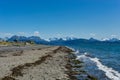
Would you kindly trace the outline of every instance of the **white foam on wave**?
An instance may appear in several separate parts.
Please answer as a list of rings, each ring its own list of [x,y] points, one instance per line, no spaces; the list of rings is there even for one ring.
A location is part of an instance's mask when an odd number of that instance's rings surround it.
[[[75,49],[71,47],[65,46],[66,47],[72,50],[73,51],[75,51]]]
[[[113,69],[106,66],[101,63],[98,58],[92,58],[85,55],[88,53],[86,53],[83,55],[77,56],[77,59],[82,59],[82,60],[88,59],[96,63],[97,66],[99,70],[101,70],[105,72],[105,74],[109,79],[114,80],[120,80],[120,73],[117,71],[113,70]],[[85,59],[83,59],[83,58],[84,58]]]
[[[79,50],[77,50],[76,49],[75,54],[78,54],[79,52]]]
[[[98,58],[90,58],[90,60],[94,61],[97,65],[98,69],[99,69],[105,72],[106,76],[111,79],[114,80],[120,80],[120,73],[116,71],[111,68],[106,67],[108,66],[102,65],[102,64],[99,60]]]

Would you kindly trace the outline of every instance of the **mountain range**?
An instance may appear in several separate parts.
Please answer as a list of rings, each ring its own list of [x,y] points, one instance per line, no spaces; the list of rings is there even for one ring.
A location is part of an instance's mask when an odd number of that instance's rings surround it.
[[[16,40],[20,42],[32,41],[36,43],[37,44],[45,44],[49,42],[45,40],[40,38],[41,37],[35,36],[26,37],[24,36],[19,36],[15,35],[11,37],[6,40],[6,41],[10,42],[14,42]]]
[[[116,38],[105,39],[103,40],[99,40],[92,38],[88,39],[76,38],[72,37],[58,38],[50,38],[49,41],[43,39],[38,36],[32,36],[28,37],[24,36],[19,36],[15,35],[11,37],[6,39],[6,41],[10,42],[14,42],[12,41],[16,40],[21,42],[32,41],[38,44],[60,44],[68,42],[120,42],[120,40]],[[4,39],[0,38],[0,42],[1,41]]]

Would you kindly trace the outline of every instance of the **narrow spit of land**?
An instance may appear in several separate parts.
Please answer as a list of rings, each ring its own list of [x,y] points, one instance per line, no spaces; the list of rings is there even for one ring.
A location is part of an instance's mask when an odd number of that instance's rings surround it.
[[[40,46],[22,47],[1,47],[0,50],[0,80],[76,80],[74,76],[73,78],[72,75],[70,72],[72,68],[71,67],[69,64],[70,58],[68,56],[72,54],[73,54],[73,52],[72,50],[65,47],[56,46],[52,46],[38,45]]]

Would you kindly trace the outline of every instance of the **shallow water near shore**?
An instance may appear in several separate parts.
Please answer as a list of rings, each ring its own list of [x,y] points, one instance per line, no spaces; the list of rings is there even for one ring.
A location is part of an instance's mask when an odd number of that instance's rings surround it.
[[[76,52],[77,59],[79,59],[79,60],[84,62],[84,67],[83,69],[88,73],[93,76],[94,76],[99,80],[120,80],[120,62],[119,64],[120,58],[120,44],[112,43],[101,43],[93,44],[95,43],[90,44],[86,44],[80,43],[76,45],[66,45],[74,49]]]

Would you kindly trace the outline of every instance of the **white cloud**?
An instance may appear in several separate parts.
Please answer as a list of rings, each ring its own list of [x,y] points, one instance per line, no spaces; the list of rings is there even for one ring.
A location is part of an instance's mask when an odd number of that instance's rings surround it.
[[[18,32],[19,35],[23,35],[21,36],[28,34],[24,32]]]
[[[1,31],[0,36],[5,37],[10,37],[14,34],[10,33],[2,33]]]
[[[5,36],[12,36],[14,34],[10,33],[4,33]]]
[[[40,32],[38,31],[34,31],[34,36],[39,36],[40,34]]]
[[[110,36],[113,38],[117,37],[117,35],[114,35],[114,34]]]
[[[94,33],[90,33],[91,36],[94,37],[97,35]]]
[[[70,37],[74,37],[73,33],[72,35],[71,33]]]
[[[59,38],[63,36],[61,35],[63,34],[59,33],[55,35]]]

